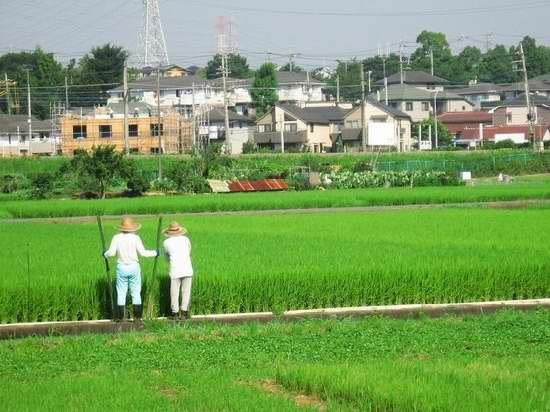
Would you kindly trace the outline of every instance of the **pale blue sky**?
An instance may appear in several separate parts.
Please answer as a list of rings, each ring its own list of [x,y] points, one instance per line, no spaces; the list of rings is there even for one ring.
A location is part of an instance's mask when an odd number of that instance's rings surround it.
[[[216,16],[225,15],[232,17],[240,48],[254,67],[266,59],[266,51],[283,54],[293,52],[303,54],[295,59],[299,65],[308,68],[334,64],[335,60],[354,56],[363,57],[375,54],[379,46],[390,44],[391,51],[398,51],[398,41],[413,42],[420,31],[427,29],[446,33],[454,50],[458,50],[469,44],[485,49],[486,33],[494,33],[490,38],[491,43],[516,44],[524,33],[531,35],[544,44],[550,44],[550,33],[547,29],[550,2],[531,0],[464,0],[458,3],[439,0],[418,0],[414,2],[402,0],[348,0],[339,2],[323,0],[280,0],[276,1],[244,0],[159,0],[164,28],[171,62],[183,65],[204,64],[216,49]],[[81,1],[57,0],[0,0],[0,54],[9,50],[28,49],[38,45],[49,51],[57,51],[59,59],[78,58],[93,46],[109,42],[125,46],[133,55],[137,51],[138,33],[142,23],[142,0],[93,0]],[[409,43],[405,49],[406,54],[412,52],[415,46]],[[285,63],[286,57],[274,57],[276,63]]]

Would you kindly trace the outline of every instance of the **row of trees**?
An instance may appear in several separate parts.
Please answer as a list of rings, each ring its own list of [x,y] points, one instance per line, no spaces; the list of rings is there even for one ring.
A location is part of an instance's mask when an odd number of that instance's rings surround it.
[[[86,106],[105,103],[107,89],[122,82],[123,65],[129,54],[119,46],[108,44],[93,49],[78,61],[72,59],[66,67],[57,61],[52,53],[47,53],[38,48],[31,52],[8,53],[0,56],[0,75],[7,73],[8,77],[16,82],[21,111],[25,113],[26,101],[27,69],[30,76],[30,84],[33,89],[33,113],[42,118],[49,116],[49,107],[52,102],[65,100],[65,91],[63,85],[66,76],[69,84],[69,97],[71,104]],[[518,59],[518,47],[498,45],[483,53],[478,47],[468,46],[454,55],[444,33],[423,31],[416,40],[419,45],[405,64],[407,68],[429,72],[431,68],[430,53],[433,53],[434,68],[435,74],[449,80],[454,84],[465,84],[471,80],[501,84],[520,80],[520,74],[514,70],[514,61]],[[399,56],[394,52],[384,58],[378,56],[339,62],[330,80],[327,94],[334,96],[336,92],[336,79],[339,78],[342,99],[357,101],[360,97],[361,64],[372,73],[372,82],[384,78],[384,68],[387,75],[398,72],[400,65]],[[232,53],[228,57],[228,67],[231,78],[255,78],[251,93],[257,110],[261,114],[277,100],[274,90],[277,84],[275,76],[276,66],[271,63],[264,64],[257,71],[252,70],[244,56]],[[528,74],[533,77],[550,72],[550,48],[537,44],[533,38],[527,36],[522,41],[527,60]],[[198,75],[210,79],[221,77],[221,55],[215,55],[206,66],[198,71]],[[0,110],[7,112],[6,99],[0,99]],[[288,64],[277,70],[290,71],[292,67]],[[293,64],[292,71],[301,71],[300,67]],[[132,76],[138,72],[130,70]]]
[[[33,51],[26,52],[8,53],[0,56],[0,72],[2,80],[5,72],[11,81],[16,82],[16,87],[10,91],[10,97],[12,109],[16,109],[15,105],[18,101],[22,113],[26,112],[27,102],[26,98],[27,76],[28,71],[31,89],[33,89],[31,101],[33,114],[42,119],[49,117],[50,104],[56,101],[65,101],[65,90],[63,86],[66,78],[68,82],[70,102],[75,105],[88,106],[105,103],[106,97],[106,91],[110,88],[109,84],[119,84],[122,80],[123,66],[129,54],[121,47],[110,44],[101,46],[94,48],[77,62],[73,58],[66,67],[56,60],[53,53],[47,53],[38,47]],[[7,112],[8,99],[0,99],[0,110]]]

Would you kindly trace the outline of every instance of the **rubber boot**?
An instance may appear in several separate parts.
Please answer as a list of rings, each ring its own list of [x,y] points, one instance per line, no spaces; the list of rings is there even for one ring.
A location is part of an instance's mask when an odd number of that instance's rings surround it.
[[[187,311],[181,310],[180,313],[180,319],[182,320],[186,320],[190,319],[189,312]]]
[[[142,318],[142,305],[133,305],[134,321],[139,322],[141,322]]]
[[[115,321],[118,322],[124,321],[125,319],[125,306],[117,306],[115,317]]]

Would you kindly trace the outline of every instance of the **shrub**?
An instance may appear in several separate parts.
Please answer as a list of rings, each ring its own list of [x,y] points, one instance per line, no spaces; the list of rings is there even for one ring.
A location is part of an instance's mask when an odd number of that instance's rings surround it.
[[[501,149],[516,148],[516,144],[513,140],[509,139],[507,139],[498,142],[494,144],[494,148],[497,149]]]
[[[178,191],[189,193],[205,193],[210,192],[210,188],[206,179],[201,173],[201,166],[197,160],[190,162],[185,162],[183,161],[174,163],[169,170],[167,176],[173,183]]]
[[[13,193],[28,188],[28,181],[24,176],[16,174],[8,174],[0,176],[0,192],[6,194]]]
[[[149,190],[151,186],[149,181],[145,177],[143,172],[139,169],[137,165],[133,159],[126,159],[126,163],[122,175],[126,182],[127,188],[130,195],[135,196],[140,196]]]
[[[31,190],[30,194],[31,198],[36,199],[45,199],[49,197],[53,194],[55,181],[55,177],[52,173],[48,172],[40,172],[31,177]]]

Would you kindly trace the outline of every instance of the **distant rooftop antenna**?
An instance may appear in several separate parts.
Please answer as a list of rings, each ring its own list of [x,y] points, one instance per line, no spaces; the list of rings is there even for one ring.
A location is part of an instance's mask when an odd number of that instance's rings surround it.
[[[139,36],[139,62],[142,67],[155,67],[169,64],[168,54],[167,50],[166,43],[161,21],[158,0],[143,0],[144,12],[143,26]]]

